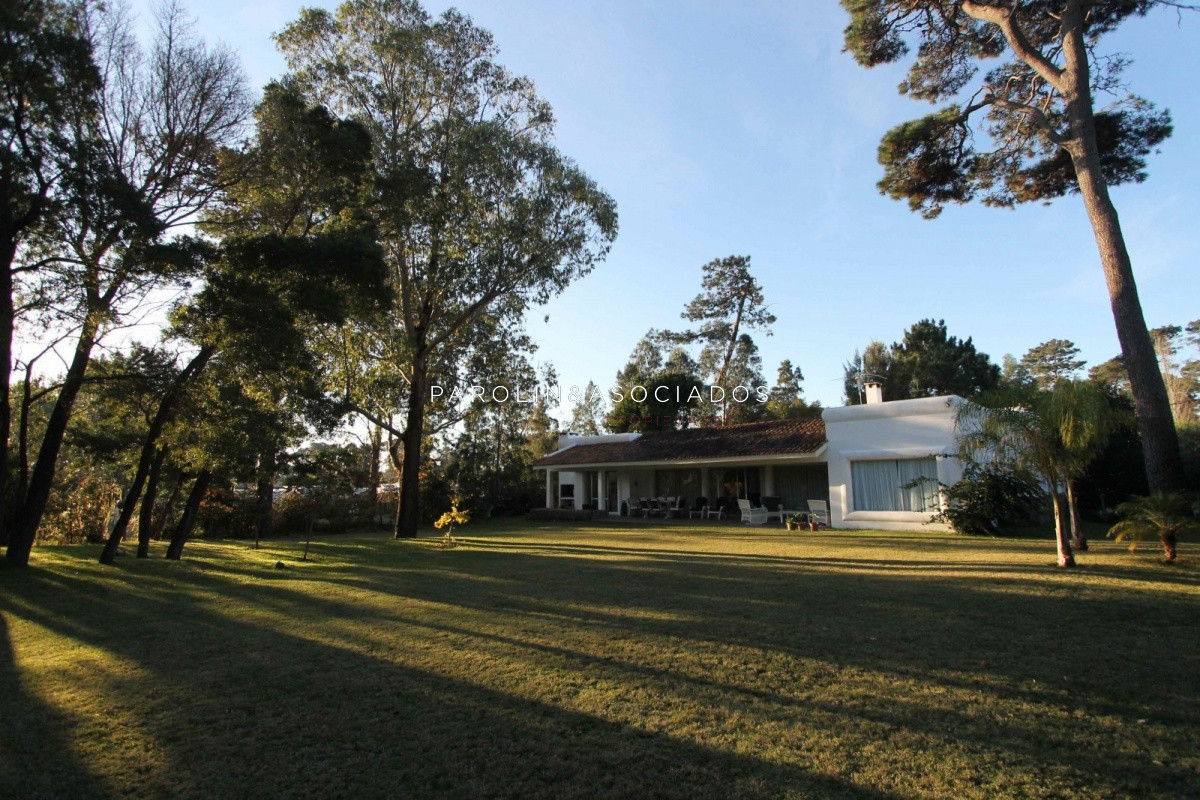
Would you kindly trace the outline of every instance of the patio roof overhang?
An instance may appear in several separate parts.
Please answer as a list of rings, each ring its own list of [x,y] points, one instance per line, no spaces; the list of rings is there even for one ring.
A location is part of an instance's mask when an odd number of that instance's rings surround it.
[[[534,465],[534,470],[563,471],[580,471],[661,468],[692,468],[696,467],[774,465],[792,463],[822,463],[828,449],[828,443],[824,443],[815,450],[805,453],[774,454],[678,459],[668,459],[633,461],[559,463],[551,465]]]

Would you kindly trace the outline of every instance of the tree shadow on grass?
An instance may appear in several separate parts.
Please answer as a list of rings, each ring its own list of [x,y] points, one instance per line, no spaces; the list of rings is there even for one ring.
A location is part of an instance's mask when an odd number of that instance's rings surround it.
[[[87,769],[74,755],[72,742],[74,723],[63,714],[30,693],[24,686],[26,677],[16,663],[4,614],[0,614],[0,693],[0,795],[27,800],[69,798],[103,798],[116,796],[102,779]]]
[[[156,746],[158,763],[144,770],[147,753],[131,752],[101,756],[106,776],[127,796],[286,797],[756,797],[813,796],[883,800],[899,796],[814,771],[798,763],[780,763],[683,741],[666,733],[620,724],[399,663],[383,655],[327,644],[193,606],[172,625],[172,605],[190,600],[189,594],[168,589],[83,601],[89,583],[59,575],[52,583],[32,574],[13,590],[19,605],[9,613],[115,655],[149,676],[103,675],[91,686],[138,719],[141,736]],[[35,763],[39,771],[53,774],[80,773],[69,742],[54,740]],[[68,782],[51,782],[55,797],[98,796],[95,783]],[[38,788],[40,778],[16,760],[9,786]],[[29,725],[45,726],[45,717],[30,707]],[[21,710],[29,700],[5,698],[6,706]],[[112,633],[132,629],[143,631],[138,637]],[[72,595],[48,595],[51,585]],[[38,729],[36,737],[50,741],[49,731]]]
[[[1199,664],[1190,637],[1170,636],[1195,620],[1196,598],[1135,593],[1112,604],[1054,591],[1016,591],[1003,581],[896,574],[884,565],[860,570],[798,558],[713,558],[713,554],[610,552],[608,558],[577,557],[535,541],[527,547],[438,552],[407,546],[402,565],[348,564],[271,572],[241,567],[182,570],[161,562],[130,562],[111,574],[125,589],[97,593],[91,582],[66,575],[43,573],[17,594],[15,613],[117,654],[159,676],[141,718],[158,721],[175,705],[216,733],[193,747],[175,721],[149,725],[169,745],[170,771],[191,781],[218,781],[211,762],[240,758],[289,772],[260,783],[241,765],[223,764],[237,784],[304,796],[329,795],[328,773],[363,772],[347,784],[372,797],[368,781],[388,780],[401,795],[708,796],[890,796],[848,777],[819,776],[803,755],[804,725],[822,726],[852,749],[891,735],[915,736],[937,752],[951,752],[956,742],[991,759],[1090,789],[1090,794],[1182,794],[1197,776],[1188,764],[1153,764],[1149,753],[1195,736],[1200,712],[1190,679]],[[795,719],[781,757],[761,758],[708,747],[483,686],[457,675],[400,664],[368,631],[388,626],[417,648],[447,635],[482,672],[496,656],[587,683],[606,681],[729,708],[768,724]],[[295,621],[295,634],[193,606],[209,596]],[[785,682],[756,679],[756,667],[781,657],[798,670]],[[993,699],[1021,712],[1013,719],[972,712],[967,705]],[[1139,749],[1115,741],[1141,716],[1152,722]],[[867,673],[930,693],[910,697],[863,682]],[[336,642],[305,639],[308,619],[323,630],[336,629]],[[741,667],[704,668],[711,655],[747,660]],[[148,631],[141,639],[115,639],[111,631],[133,627]],[[705,655],[688,663],[671,663],[671,648]],[[253,685],[259,694],[221,703],[243,685]],[[114,695],[138,698],[138,689],[116,684]],[[293,764],[296,752],[326,767]],[[310,795],[291,770],[323,791]],[[1060,721],[1046,727],[1039,714]]]

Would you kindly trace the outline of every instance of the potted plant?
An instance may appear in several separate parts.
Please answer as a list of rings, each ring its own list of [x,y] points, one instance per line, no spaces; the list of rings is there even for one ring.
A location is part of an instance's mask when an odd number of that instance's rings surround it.
[[[801,526],[805,523],[805,519],[806,515],[802,513],[796,513],[785,520],[785,524],[788,531],[796,531],[801,530]]]

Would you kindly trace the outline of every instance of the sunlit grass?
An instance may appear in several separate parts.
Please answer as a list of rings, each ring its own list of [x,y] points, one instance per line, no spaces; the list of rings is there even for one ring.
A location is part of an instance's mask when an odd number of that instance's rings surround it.
[[[1200,652],[1195,635],[1200,606],[1200,550],[1184,544],[1177,566],[1163,566],[1156,554],[1096,542],[1073,573],[1056,570],[1051,543],[915,534],[833,532],[788,534],[776,529],[511,523],[463,527],[457,550],[366,535],[319,539],[302,563],[302,542],[271,542],[258,552],[241,543],[193,543],[182,563],[124,558],[113,568],[100,567],[91,548],[40,548],[29,571],[1,570],[0,795],[17,797],[926,797],[1191,797],[1200,785]]]

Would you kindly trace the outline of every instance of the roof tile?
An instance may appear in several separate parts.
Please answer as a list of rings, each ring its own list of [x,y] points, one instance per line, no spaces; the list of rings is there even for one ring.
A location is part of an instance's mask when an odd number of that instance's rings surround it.
[[[691,428],[675,431],[649,432],[632,441],[589,444],[578,444],[539,460],[534,466],[546,467],[612,463],[679,461],[757,456],[802,455],[813,453],[827,441],[824,420],[818,419],[775,420],[712,428]]]

